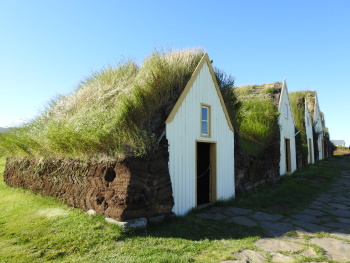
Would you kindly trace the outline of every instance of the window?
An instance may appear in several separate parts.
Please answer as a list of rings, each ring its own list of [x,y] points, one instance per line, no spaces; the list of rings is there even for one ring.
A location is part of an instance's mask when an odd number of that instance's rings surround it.
[[[210,135],[210,107],[206,105],[202,105],[201,108],[201,135],[207,137],[211,136]]]
[[[285,106],[285,118],[288,119],[288,107],[286,103]]]

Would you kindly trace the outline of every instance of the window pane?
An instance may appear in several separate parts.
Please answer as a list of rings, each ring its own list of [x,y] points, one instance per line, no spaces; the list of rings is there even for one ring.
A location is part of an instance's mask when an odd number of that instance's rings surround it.
[[[202,135],[208,135],[208,122],[204,121],[202,121]]]
[[[202,107],[202,120],[206,120],[207,122],[208,118],[208,108],[206,107]]]

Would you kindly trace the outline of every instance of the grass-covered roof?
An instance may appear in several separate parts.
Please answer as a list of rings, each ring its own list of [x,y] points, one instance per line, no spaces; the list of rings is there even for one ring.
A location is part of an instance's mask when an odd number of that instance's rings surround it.
[[[139,67],[133,60],[122,61],[115,66],[110,66],[94,73],[79,84],[73,93],[55,100],[48,107],[39,117],[24,126],[0,135],[0,154],[27,154],[39,156],[88,157],[95,156],[119,157],[127,155],[143,154],[147,152],[164,128],[165,115],[170,112],[169,106],[173,105],[181,93],[204,54],[203,49],[188,49],[167,52],[156,51],[147,57]]]
[[[314,116],[315,98],[317,92],[308,90],[304,91],[291,92],[289,95],[292,110],[295,122],[296,129],[301,133],[304,142],[305,139],[306,141],[305,119],[305,102],[307,102],[308,109],[310,113],[312,120]]]
[[[238,87],[234,87],[234,91],[240,104],[240,107],[238,120],[238,124],[240,132],[242,148],[247,152],[254,155],[257,155],[270,144],[276,134],[276,127],[278,127],[278,115],[279,117],[278,107],[282,86],[281,82],[275,82],[275,83],[259,85],[251,85]]]

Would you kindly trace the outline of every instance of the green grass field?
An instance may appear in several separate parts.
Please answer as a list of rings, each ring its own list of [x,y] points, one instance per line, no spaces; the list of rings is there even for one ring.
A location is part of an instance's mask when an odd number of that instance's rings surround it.
[[[146,230],[130,231],[122,230],[118,227],[105,222],[102,216],[89,217],[84,211],[69,207],[65,204],[53,198],[35,194],[30,191],[8,187],[3,181],[2,173],[4,168],[5,160],[0,158],[0,258],[0,262],[153,262],[217,262],[228,257],[230,253],[252,245],[255,240],[262,234],[259,228],[249,228],[229,223],[219,223],[212,221],[198,218],[192,214],[188,216],[170,219],[161,224],[149,226]]]
[[[301,211],[310,203],[322,192],[327,190],[330,186],[338,177],[341,171],[345,170],[349,161],[346,157],[340,156],[334,156],[298,170],[291,176],[286,175],[281,177],[281,179],[279,183],[272,185],[265,185],[254,191],[254,190],[243,196],[230,201],[217,203],[220,205],[230,205],[254,209],[270,213],[289,214],[297,213]]]
[[[220,222],[199,218],[194,215],[195,211],[184,217],[170,218],[161,224],[149,225],[147,229],[134,231],[123,230],[116,226],[106,223],[102,216],[94,216],[90,217],[83,211],[70,207],[54,198],[42,196],[27,190],[12,188],[5,185],[2,175],[5,163],[5,158],[0,159],[0,262],[171,262],[217,262],[230,259],[230,254],[245,248],[252,248],[254,241],[263,235],[261,228],[255,227],[251,228],[229,223]],[[266,207],[283,202],[294,209],[302,209],[316,196],[327,188],[349,161],[343,157],[335,157],[315,164],[299,171],[292,176],[284,179],[277,185],[265,187],[248,195],[246,198],[235,201],[237,205],[263,211]],[[291,198],[293,191],[296,198]],[[230,201],[223,204],[230,205]]]

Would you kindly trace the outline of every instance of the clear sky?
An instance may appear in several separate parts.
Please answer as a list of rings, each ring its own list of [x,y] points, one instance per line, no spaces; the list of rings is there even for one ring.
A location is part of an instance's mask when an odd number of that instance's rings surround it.
[[[289,91],[317,90],[320,106],[325,115],[326,123],[332,139],[344,139],[350,145],[350,85],[348,79],[350,75],[350,0],[316,1],[277,1],[243,0],[159,1],[150,0],[146,1],[70,0],[0,0],[0,128],[27,121],[37,116],[50,100],[58,95],[72,92],[78,83],[93,72],[122,59],[131,57],[140,62],[157,47],[179,49],[193,47],[203,47],[217,66],[235,77],[237,86],[245,84],[259,84],[282,81],[285,76]]]

